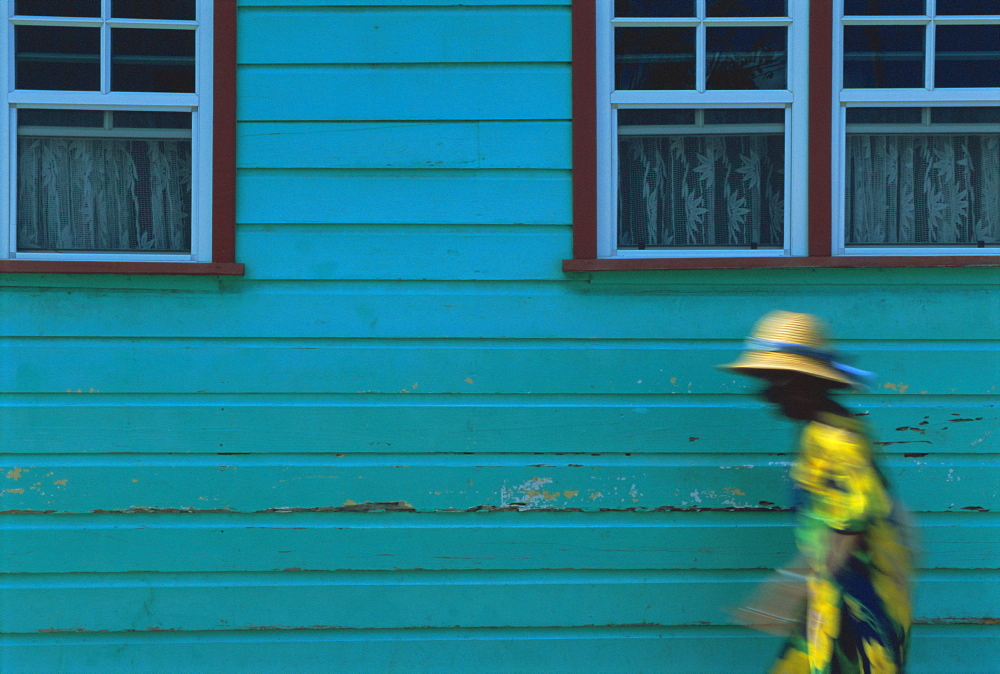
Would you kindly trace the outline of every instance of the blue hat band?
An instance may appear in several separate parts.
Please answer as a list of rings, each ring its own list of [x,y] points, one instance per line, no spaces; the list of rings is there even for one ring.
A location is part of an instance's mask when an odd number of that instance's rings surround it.
[[[805,345],[766,339],[751,337],[746,340],[745,349],[752,351],[763,351],[796,355],[815,359],[820,361],[860,384],[869,379],[874,378],[875,374],[837,361],[835,354],[831,351]]]

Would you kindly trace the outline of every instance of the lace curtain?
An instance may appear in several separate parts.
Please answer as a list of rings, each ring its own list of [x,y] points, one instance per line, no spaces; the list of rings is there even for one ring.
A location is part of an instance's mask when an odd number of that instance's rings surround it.
[[[135,140],[41,137],[18,137],[17,241],[19,250],[57,250],[189,252],[191,248],[191,146],[189,140]]]
[[[781,247],[783,243],[784,215],[784,143],[782,134],[622,136],[619,147],[618,241],[619,248],[676,247]]]
[[[848,244],[967,244],[1000,242],[1000,134],[900,134],[884,135],[852,134],[847,137],[846,226]]]

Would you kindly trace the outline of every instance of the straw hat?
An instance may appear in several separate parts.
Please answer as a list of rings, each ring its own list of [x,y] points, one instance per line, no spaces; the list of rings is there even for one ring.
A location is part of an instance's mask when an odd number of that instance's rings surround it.
[[[767,372],[776,370],[798,372],[820,378],[832,382],[835,387],[846,387],[858,385],[863,377],[869,374],[837,362],[835,353],[829,348],[825,327],[821,320],[812,315],[782,311],[773,311],[759,320],[739,359],[735,362],[717,366],[721,369],[739,374],[760,377],[766,376]]]

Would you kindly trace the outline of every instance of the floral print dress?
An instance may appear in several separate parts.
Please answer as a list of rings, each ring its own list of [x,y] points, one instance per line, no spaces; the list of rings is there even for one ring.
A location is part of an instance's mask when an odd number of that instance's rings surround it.
[[[801,441],[801,451],[792,469],[792,478],[803,497],[796,533],[798,547],[808,565],[806,618],[789,637],[771,673],[847,673],[882,674],[902,671],[905,662],[911,614],[908,584],[910,573],[910,550],[905,540],[906,532],[889,495],[885,479],[874,464],[871,446],[860,424],[854,419],[825,413],[805,427]]]

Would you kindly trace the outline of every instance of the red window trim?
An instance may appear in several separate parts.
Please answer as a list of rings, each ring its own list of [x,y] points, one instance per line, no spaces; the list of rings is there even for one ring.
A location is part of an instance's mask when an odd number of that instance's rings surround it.
[[[0,273],[46,273],[200,275],[243,275],[244,265],[235,261],[236,115],[236,35],[237,2],[214,2],[214,48],[213,117],[213,184],[212,217],[213,261],[201,263],[113,262],[83,261],[0,260]]]
[[[833,256],[831,231],[832,185],[832,66],[833,0],[813,0],[810,6],[809,47],[810,66],[809,123],[810,156],[808,186],[808,256],[755,258],[597,258],[597,135],[596,44],[596,0],[572,0],[572,42],[573,258],[563,261],[563,271],[609,271],[764,268],[864,268],[1000,266],[1000,256]]]

